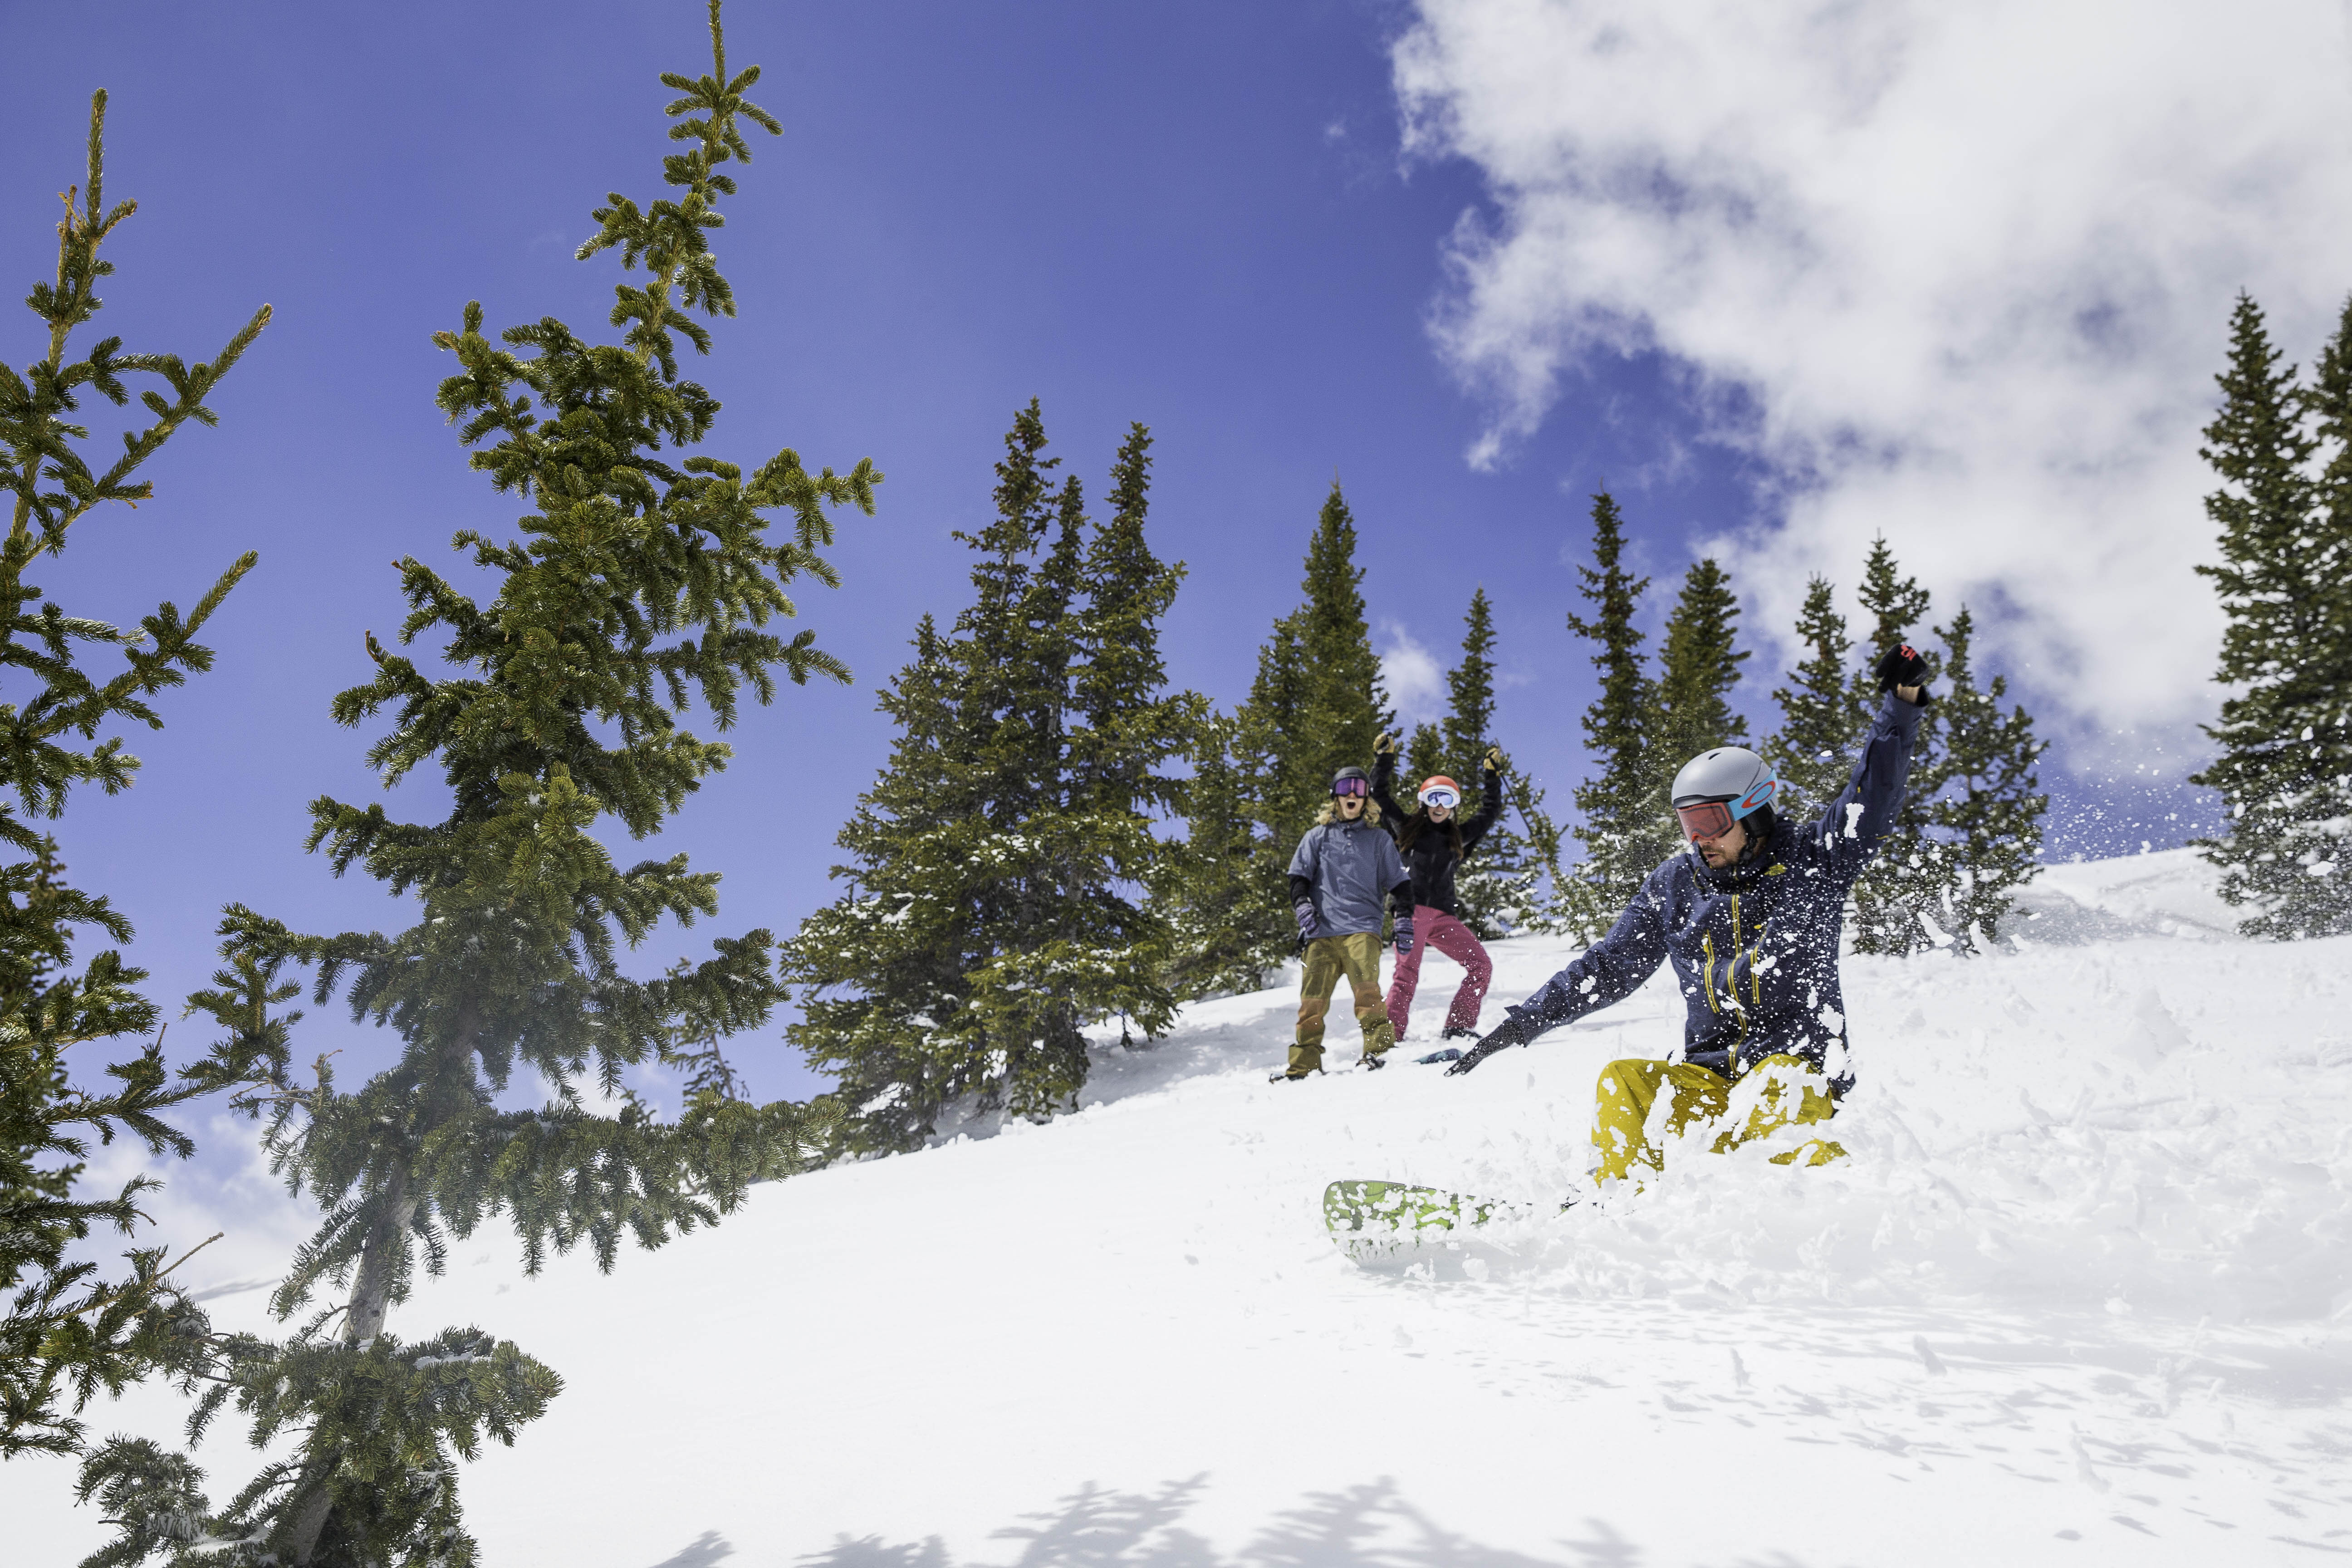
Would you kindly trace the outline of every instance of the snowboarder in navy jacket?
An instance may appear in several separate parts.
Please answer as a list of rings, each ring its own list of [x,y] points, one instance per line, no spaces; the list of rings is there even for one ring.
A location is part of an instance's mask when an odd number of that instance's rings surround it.
[[[1876,668],[1885,695],[1845,790],[1813,821],[1786,822],[1771,809],[1779,786],[1760,757],[1726,747],[1696,757],[1677,776],[1675,802],[1689,846],[1652,872],[1607,935],[1554,976],[1448,1069],[1466,1073],[1490,1055],[1624,999],[1667,962],[1686,1000],[1683,1047],[1672,1059],[1612,1062],[1598,1083],[1594,1138],[1601,1154],[1597,1180],[1628,1176],[1634,1166],[1663,1167],[1644,1131],[1656,1098],[1671,1095],[1667,1128],[1675,1133],[1696,1120],[1723,1121],[1738,1089],[1746,1123],[1727,1125],[1713,1146],[1719,1151],[1794,1122],[1826,1121],[1853,1081],[1838,966],[1843,906],[1848,891],[1899,813],[1925,701],[1926,663],[1908,647],[1887,651]],[[1819,1139],[1775,1156],[1773,1162],[1819,1163],[1843,1154],[1835,1143]],[[1738,794],[1690,785],[1717,784],[1744,764],[1750,773]]]

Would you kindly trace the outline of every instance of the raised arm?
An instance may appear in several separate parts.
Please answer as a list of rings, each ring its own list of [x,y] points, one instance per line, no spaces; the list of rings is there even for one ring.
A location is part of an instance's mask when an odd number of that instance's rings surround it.
[[[1387,828],[1392,837],[1399,831],[1405,814],[1398,806],[1391,794],[1397,763],[1397,751],[1394,739],[1384,731],[1376,739],[1374,744],[1375,761],[1370,782],[1370,799],[1381,812],[1381,825]]]
[[[1809,833],[1831,858],[1858,870],[1881,839],[1894,827],[1901,809],[1915,749],[1916,731],[1926,709],[1925,664],[1908,646],[1889,651],[1879,662],[1878,672],[1885,696],[1866,736],[1846,788],[1831,803]]]
[[[1478,811],[1461,829],[1462,847],[1465,856],[1489,832],[1499,819],[1505,803],[1504,776],[1499,748],[1490,748],[1481,764],[1480,795],[1481,803]]]

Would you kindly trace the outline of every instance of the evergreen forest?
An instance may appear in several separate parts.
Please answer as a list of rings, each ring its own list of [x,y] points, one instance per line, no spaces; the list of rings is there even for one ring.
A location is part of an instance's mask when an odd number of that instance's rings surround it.
[[[1727,554],[1671,559],[1607,488],[1560,519],[1573,603],[1544,646],[1510,646],[1484,584],[1466,598],[1439,701],[1405,710],[1388,686],[1357,507],[1342,482],[1296,498],[1297,585],[1230,702],[1178,686],[1164,639],[1188,576],[1154,533],[1155,467],[1168,461],[1140,408],[1108,450],[1058,448],[1041,401],[1008,393],[1002,447],[953,536],[965,589],[906,626],[904,663],[873,687],[890,737],[793,931],[724,922],[719,868],[612,847],[658,835],[732,759],[725,733],[852,671],[793,622],[808,590],[836,588],[836,523],[875,514],[883,473],[863,456],[829,468],[787,446],[719,447],[720,402],[691,373],[723,348],[737,294],[719,265],[724,206],[764,198],[753,151],[783,129],[754,99],[761,68],[730,63],[718,0],[709,0],[708,64],[668,74],[666,142],[647,124],[636,195],[606,197],[576,258],[614,268],[609,317],[589,327],[467,303],[431,339],[446,362],[435,402],[486,488],[521,509],[511,531],[458,531],[451,567],[406,553],[390,566],[396,634],[350,629],[366,661],[316,723],[354,731],[367,769],[435,792],[417,820],[320,792],[298,831],[323,875],[367,879],[405,910],[400,930],[307,930],[283,913],[227,901],[211,932],[143,933],[65,866],[52,826],[74,805],[141,778],[126,733],[170,722],[173,691],[213,668],[205,627],[257,562],[228,545],[215,577],[123,626],[70,610],[29,580],[42,558],[106,551],[112,508],[150,500],[149,464],[219,417],[206,400],[264,336],[268,305],[203,361],[97,334],[110,239],[134,210],[105,191],[105,93],[91,100],[86,169],[68,198],[55,270],[27,299],[47,353],[0,371],[12,525],[0,561],[0,1455],[68,1454],[115,1538],[90,1563],[469,1565],[463,1465],[550,1413],[563,1375],[491,1327],[411,1321],[414,1288],[462,1242],[493,1237],[532,1268],[577,1248],[607,1272],[734,1212],[755,1184],[919,1147],[980,1121],[1063,1115],[1110,1053],[1149,1051],[1187,1004],[1280,984],[1301,945],[1286,872],[1339,772],[1398,744],[1402,804],[1441,775],[1496,823],[1458,871],[1462,921],[1479,938],[1600,939],[1660,863],[1684,852],[1667,784],[1685,759],[1717,745],[1759,752],[1801,820],[1837,795],[1883,698],[1874,668],[1888,648],[1916,648],[1931,689],[1899,822],[1845,908],[1852,952],[1964,963],[2008,942],[2044,850],[2046,740],[2011,682],[2000,608],[1931,593],[1883,535],[1808,582],[1792,624],[1759,629]],[[2250,936],[2283,942],[2352,931],[2352,305],[2304,373],[2242,295],[2229,320],[2218,410],[2203,433],[2223,638],[2204,786],[2223,803],[2227,829],[2200,842]],[[277,1337],[222,1331],[174,1279],[194,1238],[155,1238],[140,1205],[158,1176],[102,1192],[86,1175],[95,1150],[120,1136],[185,1158],[195,1107],[233,1112],[317,1223],[270,1297]],[[145,1378],[186,1395],[184,1436],[92,1434],[92,1402]],[[391,1066],[351,1078],[304,1042],[303,1009],[337,1008],[386,1041]],[[833,1087],[807,1101],[758,1101],[735,1061],[779,1036]],[[148,994],[133,942],[215,943],[212,983],[173,1003]],[[1538,726],[1575,721],[1583,775],[1546,781],[1520,768]],[[220,1422],[241,1426],[256,1452],[246,1474],[207,1476],[187,1449]],[[710,930],[700,952],[649,976],[630,957],[664,923]],[[1586,661],[1590,699],[1573,716],[1512,677]],[[90,402],[146,411],[119,452],[99,452],[85,427]],[[163,1021],[182,1007],[205,1038],[165,1053]],[[629,1087],[646,1068],[671,1075],[675,1104]]]

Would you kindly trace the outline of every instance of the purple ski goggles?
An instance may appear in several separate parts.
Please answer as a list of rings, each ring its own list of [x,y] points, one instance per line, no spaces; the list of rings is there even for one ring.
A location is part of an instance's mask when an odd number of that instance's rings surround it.
[[[1369,793],[1369,782],[1361,778],[1344,778],[1334,781],[1330,791],[1334,796],[1366,796]]]

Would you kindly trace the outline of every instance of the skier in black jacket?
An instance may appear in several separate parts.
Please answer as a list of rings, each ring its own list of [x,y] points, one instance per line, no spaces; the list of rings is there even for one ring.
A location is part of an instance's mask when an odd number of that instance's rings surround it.
[[[1717,748],[1692,760],[1677,775],[1672,799],[1690,847],[1654,870],[1610,932],[1548,983],[1447,1070],[1466,1073],[1492,1054],[1623,999],[1670,962],[1686,1000],[1684,1047],[1666,1060],[1629,1059],[1610,1063],[1598,1080],[1593,1138],[1600,1154],[1596,1181],[1629,1177],[1635,1167],[1664,1168],[1646,1130],[1653,1105],[1665,1094],[1669,1132],[1702,1118],[1724,1123],[1712,1146],[1717,1152],[1790,1124],[1827,1121],[1853,1080],[1837,968],[1845,896],[1900,810],[1925,700],[1926,664],[1908,646],[1885,653],[1876,670],[1885,699],[1866,737],[1847,788],[1811,823],[1783,822],[1773,810],[1779,783],[1760,756],[1740,748]],[[1774,1163],[1822,1163],[1843,1154],[1837,1143],[1820,1138],[1774,1156]],[[1729,1118],[1736,1096],[1745,1120]]]
[[[1477,813],[1465,823],[1458,819],[1461,790],[1452,778],[1437,774],[1421,782],[1417,808],[1409,815],[1402,811],[1391,794],[1398,762],[1394,738],[1384,732],[1376,739],[1371,794],[1397,843],[1412,879],[1412,919],[1397,923],[1397,959],[1385,1005],[1397,1040],[1403,1041],[1423,951],[1432,945],[1462,966],[1466,973],[1449,1007],[1441,1038],[1475,1037],[1481,1005],[1491,979],[1492,963],[1475,935],[1460,921],[1454,884],[1456,868],[1496,824],[1503,806],[1501,753],[1491,747],[1481,766],[1481,801]]]

